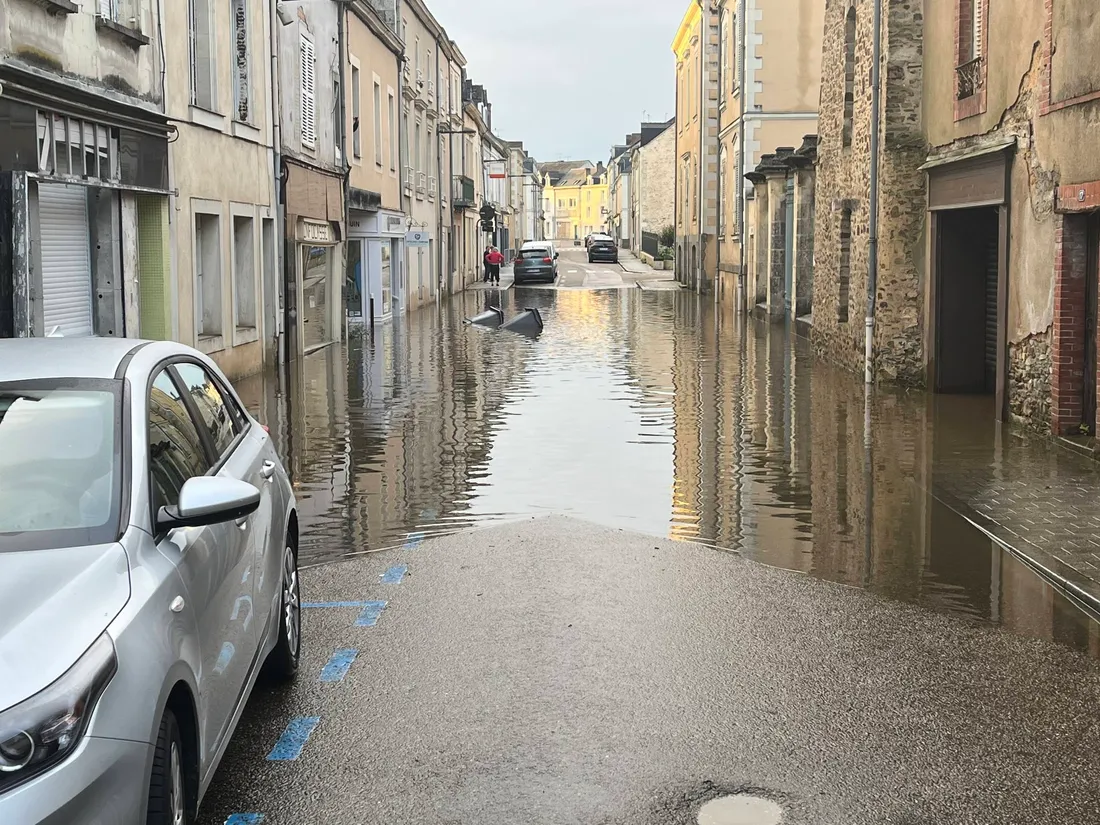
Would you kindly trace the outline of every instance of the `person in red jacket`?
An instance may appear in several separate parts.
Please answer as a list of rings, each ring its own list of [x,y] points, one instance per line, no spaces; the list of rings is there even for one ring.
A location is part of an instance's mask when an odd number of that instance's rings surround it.
[[[490,268],[490,282],[499,285],[500,281],[501,266],[505,260],[504,256],[496,247],[492,247],[486,257],[486,261]]]

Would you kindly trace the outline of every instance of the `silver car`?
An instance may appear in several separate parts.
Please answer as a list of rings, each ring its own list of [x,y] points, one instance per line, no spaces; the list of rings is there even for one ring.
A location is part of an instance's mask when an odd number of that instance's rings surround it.
[[[262,667],[281,680],[295,676],[300,653],[300,603],[297,561],[298,527],[293,491],[268,434],[247,412],[219,369],[205,356],[180,344],[112,339],[54,339],[0,340],[0,822],[4,825],[181,825],[192,821]]]

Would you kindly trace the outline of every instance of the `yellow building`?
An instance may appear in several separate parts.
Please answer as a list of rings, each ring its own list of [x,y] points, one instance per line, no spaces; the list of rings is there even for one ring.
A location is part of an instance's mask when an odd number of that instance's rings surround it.
[[[545,222],[545,237],[560,241],[580,240],[595,232],[605,232],[607,227],[609,199],[609,189],[606,172],[602,164],[593,165],[583,163],[570,167],[564,164],[544,164],[542,168]]]

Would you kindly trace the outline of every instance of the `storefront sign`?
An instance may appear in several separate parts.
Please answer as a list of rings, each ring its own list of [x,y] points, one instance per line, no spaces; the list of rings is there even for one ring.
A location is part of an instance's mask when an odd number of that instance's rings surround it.
[[[407,247],[426,247],[430,245],[430,236],[428,232],[424,231],[409,231],[405,237]]]
[[[298,240],[305,243],[322,244],[336,244],[336,237],[332,225],[327,222],[322,222],[299,219],[298,224]]]
[[[387,226],[389,232],[399,232],[405,223],[405,218],[402,216],[387,216]]]

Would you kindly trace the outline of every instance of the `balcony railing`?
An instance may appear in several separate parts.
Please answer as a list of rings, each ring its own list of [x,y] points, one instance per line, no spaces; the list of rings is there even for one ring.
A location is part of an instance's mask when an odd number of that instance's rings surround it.
[[[421,196],[426,193],[427,185],[427,174],[424,172],[419,172],[417,178],[417,194]]]
[[[428,194],[429,198],[434,198],[437,193],[437,179],[433,176],[428,176]]]
[[[456,176],[453,182],[454,203],[456,208],[464,208],[473,206],[475,202],[475,185],[473,179],[463,176]]]
[[[956,68],[957,80],[957,100],[964,100],[977,94],[984,85],[983,58],[980,56]]]

